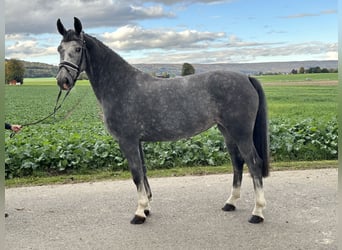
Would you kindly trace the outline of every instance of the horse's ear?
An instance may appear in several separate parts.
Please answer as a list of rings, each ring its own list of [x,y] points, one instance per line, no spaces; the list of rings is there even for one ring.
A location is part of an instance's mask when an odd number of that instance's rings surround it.
[[[67,31],[66,30],[60,19],[58,19],[57,22],[57,28],[60,34],[63,36],[65,35]]]
[[[76,17],[74,17],[74,25],[75,31],[78,35],[79,34],[82,32],[82,25],[80,20]]]

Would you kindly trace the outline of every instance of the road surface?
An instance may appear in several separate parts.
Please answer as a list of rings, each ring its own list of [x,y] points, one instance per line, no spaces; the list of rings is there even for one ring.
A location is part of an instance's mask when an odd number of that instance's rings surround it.
[[[256,225],[247,223],[254,205],[254,194],[249,174],[244,175],[242,187],[242,196],[238,203],[237,211],[224,213],[221,208],[228,197],[232,180],[232,174],[222,175],[194,176],[150,179],[153,196],[151,215],[143,225],[131,225],[129,222],[135,212],[137,196],[135,187],[132,180],[30,187],[6,189],[6,211],[9,215],[5,222],[6,238],[5,249],[42,249],[46,250],[53,249],[102,249],[235,249],[289,250],[298,249],[337,249],[337,169],[272,172],[270,177],[266,178],[264,182],[267,207],[264,212],[265,220],[262,224]]]

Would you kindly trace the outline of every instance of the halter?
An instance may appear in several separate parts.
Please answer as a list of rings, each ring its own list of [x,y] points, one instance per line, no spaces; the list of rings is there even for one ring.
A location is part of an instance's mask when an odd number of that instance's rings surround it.
[[[72,80],[76,81],[78,77],[81,72],[80,71],[80,67],[82,63],[83,59],[83,55],[85,54],[85,45],[86,43],[84,39],[84,34],[82,31],[80,34],[80,39],[82,43],[81,52],[80,65],[77,65],[73,63],[68,61],[64,61],[60,62],[59,66],[59,70],[64,67],[70,75],[70,71],[74,71],[76,73],[76,77]]]

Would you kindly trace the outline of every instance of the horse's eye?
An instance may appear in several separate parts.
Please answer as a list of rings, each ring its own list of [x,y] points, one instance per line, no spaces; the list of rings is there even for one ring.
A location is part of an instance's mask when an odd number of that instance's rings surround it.
[[[78,46],[76,49],[76,52],[80,52],[81,50],[80,46],[79,48]]]

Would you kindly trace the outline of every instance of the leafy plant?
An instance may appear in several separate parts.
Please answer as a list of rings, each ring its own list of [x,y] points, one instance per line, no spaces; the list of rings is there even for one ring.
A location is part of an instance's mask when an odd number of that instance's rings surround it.
[[[127,162],[123,156],[116,141],[100,127],[95,124],[89,124],[77,130],[72,124],[65,125],[65,129],[61,129],[56,125],[50,125],[48,130],[43,125],[43,128],[28,128],[30,136],[20,135],[6,141],[6,158],[5,162],[6,168],[6,178],[19,177],[41,172],[54,174],[77,171],[84,172],[93,169],[127,170]],[[293,124],[287,121],[277,120],[270,122],[270,150],[273,161],[324,160],[337,159],[338,149],[337,143],[338,139],[337,119],[335,118],[326,124],[318,123],[314,120],[310,119]],[[217,166],[227,163],[229,159],[223,138],[215,127],[190,139],[171,142],[143,143],[146,163],[149,169],[171,168],[177,166],[191,166],[206,165]]]
[[[324,160],[337,159],[338,155],[338,135],[337,118],[333,118],[332,120],[325,123],[318,123],[312,119],[307,119],[294,124],[282,121],[271,121],[270,126],[270,149],[274,161],[303,160]]]

